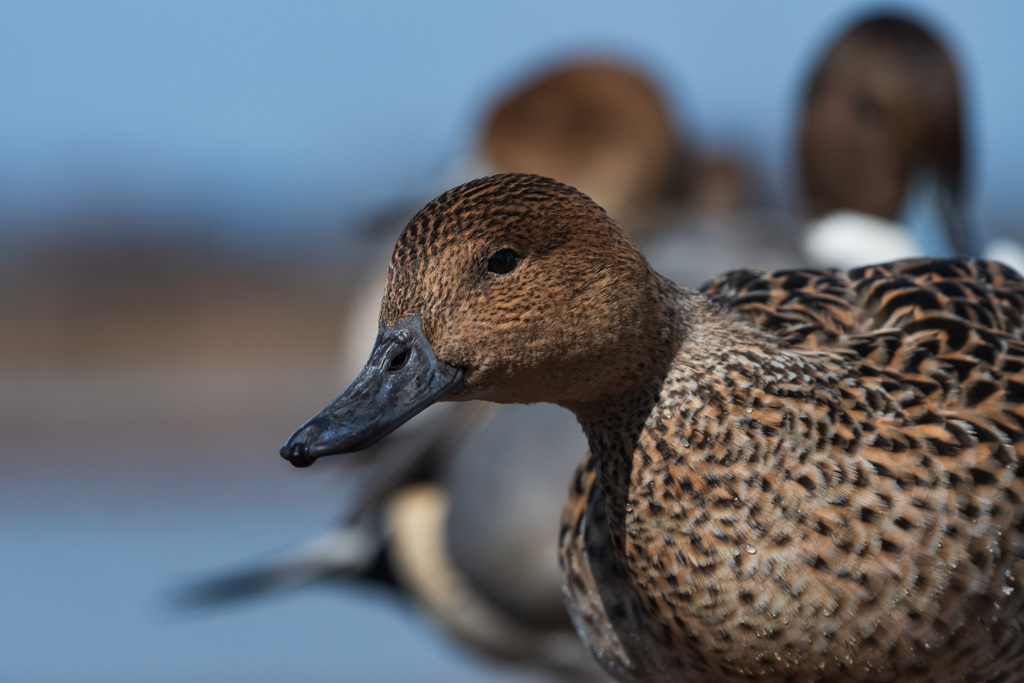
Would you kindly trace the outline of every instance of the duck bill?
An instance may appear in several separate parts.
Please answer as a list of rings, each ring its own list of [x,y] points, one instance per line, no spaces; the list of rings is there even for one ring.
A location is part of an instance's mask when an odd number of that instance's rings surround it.
[[[413,314],[389,328],[382,323],[369,361],[359,375],[345,391],[297,430],[280,450],[280,455],[297,467],[309,467],[318,457],[359,451],[372,445],[430,405],[455,393],[462,387],[463,370],[447,364],[437,358],[423,331],[419,314]]]

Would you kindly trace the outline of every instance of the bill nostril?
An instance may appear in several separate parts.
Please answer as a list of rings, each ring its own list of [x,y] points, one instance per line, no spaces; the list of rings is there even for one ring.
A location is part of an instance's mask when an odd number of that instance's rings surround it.
[[[393,356],[390,360],[387,366],[387,370],[390,372],[396,371],[402,368],[408,360],[410,355],[408,350],[403,350]]]

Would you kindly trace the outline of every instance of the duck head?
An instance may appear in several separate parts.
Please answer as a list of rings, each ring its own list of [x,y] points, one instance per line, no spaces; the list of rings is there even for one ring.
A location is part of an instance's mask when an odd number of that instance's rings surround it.
[[[910,182],[922,171],[935,173],[953,196],[960,195],[962,144],[959,79],[953,56],[939,38],[913,18],[882,15],[862,20],[843,33],[829,48],[808,82],[803,103],[799,154],[803,187],[810,214],[816,218],[839,209],[849,209],[889,219],[896,219]]]
[[[536,175],[506,174],[475,180],[445,193],[424,207],[405,228],[393,251],[375,346],[363,371],[345,392],[294,433],[280,454],[297,466],[309,465],[319,456],[356,451],[371,445],[435,401],[480,399],[504,403],[552,402],[571,407],[584,401],[600,401],[630,379],[651,371],[650,341],[665,334],[657,318],[659,281],[636,248],[598,205],[570,186]]]
[[[493,170],[533,173],[556,178],[578,188],[597,202],[628,231],[635,235],[655,227],[653,217],[683,199],[692,180],[694,161],[658,85],[641,70],[623,62],[602,58],[566,62],[531,78],[496,101],[486,119],[479,143],[481,157]]]

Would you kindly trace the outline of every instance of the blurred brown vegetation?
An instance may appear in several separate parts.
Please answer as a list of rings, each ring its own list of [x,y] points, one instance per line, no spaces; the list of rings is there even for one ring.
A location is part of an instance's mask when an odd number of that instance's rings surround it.
[[[52,455],[74,458],[79,446],[109,440],[106,459],[140,458],[136,448],[124,448],[125,441],[161,439],[197,445],[214,438],[258,443],[268,460],[296,421],[337,390],[336,362],[339,327],[346,306],[345,283],[351,274],[344,253],[322,253],[315,259],[302,254],[236,254],[200,241],[137,238],[126,232],[108,233],[103,239],[67,238],[37,246],[0,274],[0,430],[8,447],[0,450],[9,459],[17,454],[16,443],[28,441],[53,443]]]

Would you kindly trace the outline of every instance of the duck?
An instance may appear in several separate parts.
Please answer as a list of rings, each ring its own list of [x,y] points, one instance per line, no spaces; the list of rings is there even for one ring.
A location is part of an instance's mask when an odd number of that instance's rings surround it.
[[[849,268],[867,262],[919,256],[977,256],[982,245],[966,218],[965,151],[961,79],[955,56],[938,32],[917,18],[888,12],[861,17],[830,42],[805,83],[797,134],[799,179],[807,212],[812,220],[804,244],[810,258],[819,264]]]
[[[371,357],[350,387],[292,434],[279,453],[296,467],[370,446],[435,401],[557,404],[573,412],[590,446],[569,486],[559,537],[564,596],[580,637],[608,674],[619,681],[1019,681],[1024,660],[1024,593],[1017,584],[1024,569],[1024,321],[1024,278],[999,263],[970,259],[913,259],[853,269],[738,270],[692,291],[656,273],[616,223],[586,195],[555,180],[528,174],[501,174],[468,182],[438,196],[413,217],[395,244]]]
[[[646,69],[610,56],[580,56],[541,68],[498,95],[487,107],[477,140],[475,159],[464,169],[475,176],[504,172],[528,172],[555,178],[582,189],[636,236],[656,229],[663,217],[681,204],[703,199],[697,195],[703,173],[703,161],[685,134],[662,89]]]

